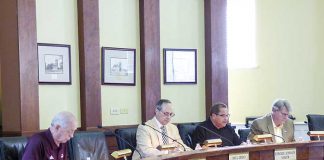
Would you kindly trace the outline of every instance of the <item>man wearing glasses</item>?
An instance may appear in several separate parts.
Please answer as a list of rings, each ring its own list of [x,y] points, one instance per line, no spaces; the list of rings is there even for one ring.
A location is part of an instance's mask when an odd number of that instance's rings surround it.
[[[293,122],[290,118],[289,120],[289,115],[292,109],[288,101],[284,99],[277,99],[279,100],[275,100],[272,106],[272,113],[266,115],[253,121],[251,125],[251,131],[248,137],[252,142],[256,142],[255,141],[253,137],[256,135],[267,134],[272,134],[272,142],[279,143],[287,142],[291,142],[294,141],[294,126]]]
[[[229,117],[228,108],[226,104],[222,103],[217,103],[212,106],[210,111],[210,115],[208,119],[197,126],[193,134],[192,140],[193,144],[194,145],[198,144],[202,144],[205,140],[216,139],[222,139],[222,146],[233,146],[240,145],[242,142],[238,136],[235,132],[235,130],[229,124]],[[193,145],[192,148],[194,147]]]
[[[172,105],[171,101],[166,99],[162,99],[157,102],[155,109],[155,116],[150,120],[144,123],[143,125],[139,125],[137,130],[136,137],[137,144],[136,149],[140,152],[142,157],[137,153],[139,152],[134,152],[132,159],[135,160],[141,158],[152,156],[156,155],[167,154],[169,151],[161,151],[156,148],[161,145],[166,145],[174,143],[177,146],[176,151],[183,151],[185,146],[186,150],[191,149],[186,146],[183,142],[180,137],[179,132],[176,126],[170,123],[172,117],[176,116],[173,112]],[[178,143],[172,141],[172,139],[176,140]],[[177,143],[183,144],[181,145]]]

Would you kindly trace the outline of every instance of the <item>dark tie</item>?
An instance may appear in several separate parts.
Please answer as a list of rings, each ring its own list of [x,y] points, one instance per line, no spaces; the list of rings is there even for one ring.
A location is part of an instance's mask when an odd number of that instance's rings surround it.
[[[164,126],[161,127],[162,134],[162,138],[163,144],[168,144],[167,133],[166,127]]]

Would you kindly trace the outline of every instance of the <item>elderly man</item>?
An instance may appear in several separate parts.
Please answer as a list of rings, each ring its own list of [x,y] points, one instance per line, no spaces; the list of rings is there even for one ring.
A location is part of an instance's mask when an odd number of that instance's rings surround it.
[[[279,143],[287,142],[291,142],[294,141],[294,126],[293,122],[290,118],[289,120],[289,115],[292,109],[288,101],[283,99],[279,99],[275,101],[274,102],[272,106],[272,113],[266,115],[253,121],[251,125],[251,131],[248,137],[252,142],[255,142],[254,137],[255,135],[268,134],[272,134],[272,142]]]
[[[167,154],[167,151],[161,151],[157,149],[158,146],[173,143],[178,146],[177,150],[184,150],[183,145],[186,149],[191,149],[186,146],[183,142],[180,137],[179,132],[176,126],[170,123],[171,118],[175,115],[172,109],[172,105],[170,101],[165,99],[160,99],[157,103],[155,107],[155,115],[152,119],[148,121],[143,125],[139,125],[137,131],[136,136],[137,144],[136,148],[141,154],[142,158],[156,155]],[[137,152],[134,153],[132,158],[133,160],[141,158]],[[176,140],[178,143],[172,141],[172,139]],[[167,135],[168,136],[164,136],[164,134]],[[181,143],[182,145],[177,144]],[[166,137],[169,136],[170,138]]]
[[[228,124],[229,122],[229,117],[228,108],[226,104],[222,103],[216,103],[211,107],[210,114],[209,118],[196,127],[195,131],[194,131],[192,140],[193,144],[194,145],[198,144],[202,144],[205,140],[214,139],[221,139],[222,141],[222,146],[233,146],[240,145],[242,142],[238,136],[235,132],[235,130]]]
[[[67,145],[67,141],[72,138],[74,133],[77,128],[77,122],[75,117],[72,113],[68,112],[60,112],[52,119],[51,126],[46,131],[38,133],[34,135],[30,138],[28,142],[22,160],[44,160],[46,159],[51,160],[68,160]]]

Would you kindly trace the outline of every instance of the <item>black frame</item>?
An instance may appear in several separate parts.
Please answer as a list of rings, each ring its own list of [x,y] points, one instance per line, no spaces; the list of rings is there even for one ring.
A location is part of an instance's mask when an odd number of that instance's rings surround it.
[[[71,46],[66,44],[59,44],[41,43],[37,43],[38,69],[38,78],[39,84],[53,84],[53,85],[57,84],[62,85],[62,84],[71,85],[71,79],[72,81],[71,72]],[[55,80],[51,80],[45,77],[40,77],[44,74],[44,75],[47,73],[43,73],[40,71],[42,70],[40,66],[44,66],[45,68],[45,72],[46,72],[46,64],[40,64],[43,61],[40,61],[41,55],[42,56],[45,54],[39,55],[41,54],[39,51],[39,47],[43,47],[41,46],[50,47],[57,47],[66,48],[68,51],[66,59],[67,58],[68,58],[67,63],[68,63],[67,66],[68,67],[67,72],[68,72],[67,79],[63,77],[63,79],[54,81]],[[63,59],[63,67],[65,61]],[[63,55],[59,53],[58,53],[57,55]],[[56,73],[52,73],[52,75],[54,74],[58,74]],[[63,69],[62,72],[65,72]],[[45,63],[45,59],[44,62]]]
[[[135,86],[136,84],[136,49],[130,48],[125,48],[107,47],[102,47],[102,54],[101,58],[102,62],[102,69],[101,67],[102,75],[102,85],[120,85],[131,86]],[[122,51],[126,51],[124,56],[126,56],[127,55],[129,51],[131,51],[133,55],[133,74],[134,72],[133,76],[130,76],[128,77],[133,79],[132,82],[112,82],[108,80],[105,79],[107,73],[106,73],[105,69],[107,64],[106,65],[105,59],[106,55],[105,54],[110,54],[107,52],[107,53],[105,52],[110,50]],[[110,55],[107,55],[108,56]]]
[[[163,61],[164,77],[164,84],[197,84],[197,49],[181,49],[169,48],[165,48],[163,49],[164,57]],[[192,81],[168,81],[167,72],[167,66],[165,65],[169,64],[167,62],[167,54],[169,54],[169,52],[177,52],[175,51],[184,52],[193,53],[194,55],[194,66],[191,67],[194,67],[194,80]]]

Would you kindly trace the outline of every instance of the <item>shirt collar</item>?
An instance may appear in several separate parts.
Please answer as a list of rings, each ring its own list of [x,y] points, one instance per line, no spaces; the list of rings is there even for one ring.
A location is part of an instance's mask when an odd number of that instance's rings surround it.
[[[152,118],[156,121],[157,127],[160,129],[163,125],[155,118],[157,117]]]
[[[50,128],[48,128],[48,129],[45,134],[46,134],[46,136],[48,139],[52,148],[55,149],[59,148],[58,147],[54,141],[53,135],[52,134],[50,130]]]
[[[276,124],[274,122],[272,115],[271,116],[272,123],[274,128],[278,128],[282,129],[283,128],[283,124],[279,125],[281,126],[276,126]]]

